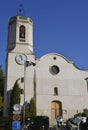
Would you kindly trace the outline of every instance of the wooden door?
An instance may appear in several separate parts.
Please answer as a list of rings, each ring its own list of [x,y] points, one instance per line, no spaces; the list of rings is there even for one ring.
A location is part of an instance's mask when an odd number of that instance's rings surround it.
[[[51,104],[51,118],[53,119],[57,118],[55,117],[59,115],[60,116],[62,116],[62,103],[59,101],[52,101]]]

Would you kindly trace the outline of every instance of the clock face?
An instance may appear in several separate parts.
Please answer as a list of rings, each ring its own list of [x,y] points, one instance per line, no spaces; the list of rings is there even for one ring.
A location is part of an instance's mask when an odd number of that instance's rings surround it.
[[[23,54],[19,54],[21,55],[16,55],[15,59],[18,64],[23,65],[26,60],[27,62],[27,56]]]

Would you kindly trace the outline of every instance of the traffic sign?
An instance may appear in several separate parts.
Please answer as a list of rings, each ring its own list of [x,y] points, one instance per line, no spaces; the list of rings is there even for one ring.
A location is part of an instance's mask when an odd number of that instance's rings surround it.
[[[14,116],[13,114],[13,120],[15,121],[19,121],[20,119],[20,115],[19,114],[15,114]]]
[[[13,114],[21,114],[21,111],[13,111]]]
[[[18,104],[14,104],[13,108],[15,111],[19,111],[20,109],[20,105]]]
[[[13,121],[12,124],[12,130],[20,130],[20,121]]]

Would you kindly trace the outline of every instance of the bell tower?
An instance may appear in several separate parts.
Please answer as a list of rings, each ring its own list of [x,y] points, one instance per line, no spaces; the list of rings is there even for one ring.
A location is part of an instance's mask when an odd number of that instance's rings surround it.
[[[8,44],[7,49],[8,51],[19,52],[29,53],[32,54],[33,52],[33,24],[32,20],[28,17],[22,16],[14,16],[16,17],[11,17],[9,21],[8,30]]]
[[[19,82],[21,88],[24,89],[24,83],[21,82],[21,80],[24,76],[24,68],[23,61],[20,60],[22,60],[31,61],[35,63],[35,56],[33,52],[33,22],[29,17],[21,16],[14,16],[9,19],[8,26],[8,33],[7,48],[6,65],[6,76],[5,81],[4,98],[4,114],[5,116],[8,115],[9,106],[10,102],[10,95],[15,82],[19,79],[20,79]],[[32,96],[33,98],[34,83],[33,85],[34,68],[35,67],[28,67],[26,77],[26,88],[25,93],[26,97],[25,98],[27,102],[29,101]],[[21,95],[21,104],[19,105],[23,105],[23,95]],[[31,92],[30,94],[28,93]]]

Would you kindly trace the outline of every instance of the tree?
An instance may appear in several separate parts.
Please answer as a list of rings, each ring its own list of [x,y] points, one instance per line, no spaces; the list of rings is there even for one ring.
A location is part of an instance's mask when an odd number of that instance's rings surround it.
[[[3,98],[0,94],[0,115],[2,115],[3,105]]]
[[[10,102],[9,115],[11,115],[13,111],[13,105],[16,104],[20,104],[20,98],[21,90],[19,86],[18,81],[20,79],[16,80],[15,84],[14,84],[12,92],[11,91]]]
[[[2,69],[0,65],[0,116],[4,115],[2,114],[3,112],[3,100],[4,88],[4,81],[5,77],[4,79],[4,74]]]
[[[0,95],[3,96],[4,88],[4,81],[5,77],[4,79],[4,74],[2,69],[0,65]]]
[[[34,98],[31,98],[29,107],[29,111],[31,116],[36,116],[36,104]]]

